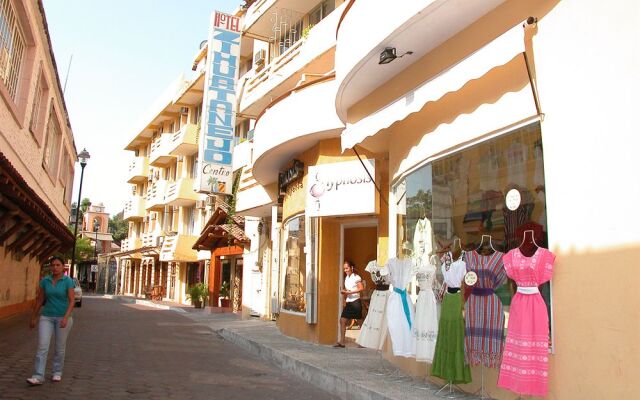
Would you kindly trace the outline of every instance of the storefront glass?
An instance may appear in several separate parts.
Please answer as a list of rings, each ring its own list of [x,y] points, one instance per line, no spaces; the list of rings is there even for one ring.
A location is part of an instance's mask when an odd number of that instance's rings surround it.
[[[306,283],[306,256],[304,251],[305,243],[305,227],[304,214],[290,219],[284,224],[283,235],[283,249],[284,253],[282,259],[284,264],[283,269],[285,273],[284,280],[283,302],[282,308],[289,311],[306,313],[305,295]]]
[[[493,139],[487,140],[429,163],[412,172],[393,187],[397,209],[397,250],[411,248],[415,255],[426,252],[442,256],[450,247],[456,238],[460,239],[463,248],[468,251],[478,248],[484,235],[490,235],[494,249],[505,253],[522,245],[524,230],[533,230],[537,245],[547,248],[547,230],[542,142],[539,123],[534,123]],[[507,312],[516,286],[511,280],[496,290]],[[550,306],[549,282],[540,289],[549,310]]]

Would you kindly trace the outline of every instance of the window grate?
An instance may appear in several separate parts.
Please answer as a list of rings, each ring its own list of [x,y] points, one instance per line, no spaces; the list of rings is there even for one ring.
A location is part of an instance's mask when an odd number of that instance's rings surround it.
[[[22,64],[25,47],[25,41],[20,30],[15,12],[9,0],[0,0],[0,76],[11,97],[15,101],[17,97],[19,77]]]

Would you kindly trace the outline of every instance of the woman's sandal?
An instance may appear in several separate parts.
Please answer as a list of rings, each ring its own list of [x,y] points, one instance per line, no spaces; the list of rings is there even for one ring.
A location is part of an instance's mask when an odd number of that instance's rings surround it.
[[[335,348],[345,348],[345,345],[340,343],[336,343],[336,344],[332,346]]]
[[[42,385],[43,384],[43,380],[40,379],[35,377],[30,377],[32,378],[27,378],[26,380],[30,385],[34,386],[38,385]]]

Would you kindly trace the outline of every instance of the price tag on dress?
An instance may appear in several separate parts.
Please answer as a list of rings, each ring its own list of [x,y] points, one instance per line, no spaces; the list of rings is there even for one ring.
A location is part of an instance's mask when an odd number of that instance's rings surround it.
[[[476,273],[472,271],[468,271],[470,272],[467,272],[464,278],[465,284],[468,286],[473,286],[477,283],[478,277]]]

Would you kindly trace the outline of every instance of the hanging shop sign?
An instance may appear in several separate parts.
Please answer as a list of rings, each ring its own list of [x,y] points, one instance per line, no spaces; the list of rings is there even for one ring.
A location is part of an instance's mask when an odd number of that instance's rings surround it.
[[[367,214],[376,213],[376,189],[371,177],[375,177],[375,165],[374,160],[363,160],[364,165],[358,160],[342,162],[314,166],[310,166],[308,172],[308,188],[306,198],[306,214],[310,217]]]
[[[231,15],[213,11],[208,41],[207,66],[205,72],[205,92],[203,98],[203,110],[198,153],[199,165],[196,190],[201,193],[210,193],[231,194],[233,177],[232,168],[232,159],[236,110],[237,106],[235,88],[238,77],[238,66],[240,54],[240,19]]]
[[[293,164],[290,168],[284,171],[279,173],[278,182],[279,194],[282,195],[286,194],[287,186],[296,180],[300,179],[303,175],[304,171],[304,165],[301,161],[293,159]]]

